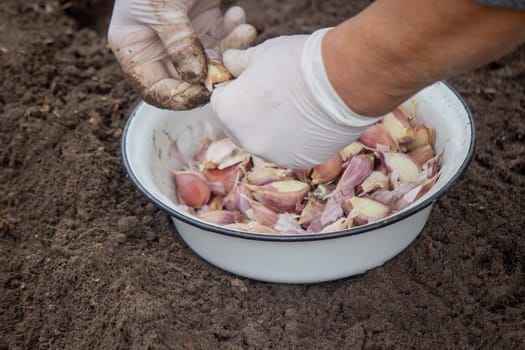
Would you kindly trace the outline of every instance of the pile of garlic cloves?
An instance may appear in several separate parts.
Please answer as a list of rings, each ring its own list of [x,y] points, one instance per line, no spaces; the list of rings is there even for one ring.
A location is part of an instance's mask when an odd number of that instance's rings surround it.
[[[405,115],[400,109],[396,109],[374,125],[369,126],[358,140],[347,146],[331,159],[312,168],[289,169],[281,167],[249,154],[238,147],[228,138],[213,140],[206,137],[199,152],[190,160],[179,154],[185,165],[184,169],[172,171],[180,208],[192,215],[205,221],[240,231],[267,234],[307,234],[335,232],[377,221],[405,208],[423,196],[435,183],[439,176],[442,153],[436,154],[434,147],[435,130],[418,118]],[[176,139],[172,145],[172,150],[178,151]]]

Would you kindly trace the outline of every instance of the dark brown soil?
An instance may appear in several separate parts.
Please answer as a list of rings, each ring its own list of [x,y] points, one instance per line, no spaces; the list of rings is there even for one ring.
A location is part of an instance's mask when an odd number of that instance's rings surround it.
[[[303,349],[524,349],[525,340],[525,48],[471,73],[450,81],[466,99],[476,119],[477,149],[468,171],[448,194],[436,202],[427,227],[410,247],[384,266],[354,278],[316,285],[280,285],[263,283],[237,277],[209,265],[193,254],[177,235],[167,216],[150,204],[132,187],[121,167],[119,144],[123,126],[138,97],[124,81],[118,65],[106,46],[104,34],[109,8],[104,1],[3,0],[0,6],[0,264],[0,349],[243,349],[251,348]],[[247,0],[243,2],[263,39],[280,34],[307,32],[342,21],[364,7],[368,1],[301,1],[287,2]]]

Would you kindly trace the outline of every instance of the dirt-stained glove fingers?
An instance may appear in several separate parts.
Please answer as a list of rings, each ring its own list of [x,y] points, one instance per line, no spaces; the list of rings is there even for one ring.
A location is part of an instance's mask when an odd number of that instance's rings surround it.
[[[130,82],[140,93],[143,99],[150,104],[162,108],[174,110],[182,110],[194,108],[204,104],[209,100],[210,93],[201,83],[193,84],[174,78],[169,72],[166,62],[158,61],[132,67],[127,71],[125,71],[127,77]]]
[[[143,94],[143,97],[145,101],[160,108],[175,110],[186,110],[198,107],[208,102],[210,93],[202,84],[190,84],[172,79],[165,79],[156,83],[145,90]]]
[[[253,45],[255,41],[257,36],[257,32],[255,28],[251,25],[247,24],[240,24],[231,31],[220,43],[219,48],[221,52],[223,52],[229,49],[244,49],[249,47]]]
[[[203,46],[197,35],[193,30],[191,23],[185,15],[178,19],[179,22],[166,24],[154,25],[153,28],[157,33],[164,45],[167,52],[182,80],[192,83],[198,83],[203,81],[207,74],[207,63]]]

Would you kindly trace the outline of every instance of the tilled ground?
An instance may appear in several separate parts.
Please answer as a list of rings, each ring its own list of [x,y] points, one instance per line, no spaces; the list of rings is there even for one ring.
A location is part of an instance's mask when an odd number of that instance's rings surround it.
[[[119,66],[105,44],[104,32],[110,6],[102,1],[65,2],[51,1],[4,0],[0,6],[0,226],[0,349],[216,349],[273,348],[374,349],[403,348],[426,349],[520,349],[525,345],[525,200],[525,48],[451,82],[471,108],[476,122],[477,150],[465,176],[435,204],[427,226],[411,246],[387,264],[358,277],[315,285],[276,285],[239,278],[207,264],[190,251],[179,238],[166,215],[147,202],[126,179],[121,166],[119,144],[126,118],[138,99],[123,79]],[[281,34],[309,32],[323,26],[335,25],[364,7],[368,1],[298,1],[290,2],[241,0],[261,34],[260,40]]]

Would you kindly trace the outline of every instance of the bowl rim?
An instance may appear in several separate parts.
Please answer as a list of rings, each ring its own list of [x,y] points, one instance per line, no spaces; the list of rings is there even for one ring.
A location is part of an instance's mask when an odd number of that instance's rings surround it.
[[[467,114],[467,118],[469,122],[470,130],[472,136],[468,148],[467,155],[458,170],[446,184],[434,194],[417,204],[404,211],[375,222],[365,225],[341,231],[327,233],[305,234],[265,234],[245,232],[231,229],[213,224],[211,224],[175,210],[158,199],[140,182],[133,172],[131,166],[127,153],[126,142],[130,127],[139,110],[145,102],[141,100],[137,104],[133,110],[126,123],[121,140],[121,156],[124,169],[135,188],[139,190],[146,198],[166,213],[188,224],[213,233],[244,239],[266,241],[292,242],[326,240],[363,234],[386,226],[400,221],[421,211],[431,205],[448,191],[463,174],[468,166],[473,157],[476,137],[473,117],[469,108],[461,95],[446,81],[440,81],[443,85],[451,91],[459,100]]]

